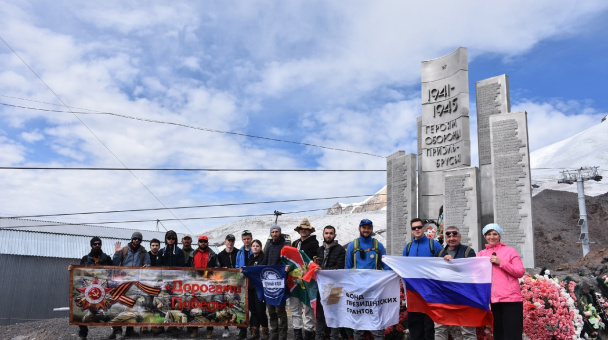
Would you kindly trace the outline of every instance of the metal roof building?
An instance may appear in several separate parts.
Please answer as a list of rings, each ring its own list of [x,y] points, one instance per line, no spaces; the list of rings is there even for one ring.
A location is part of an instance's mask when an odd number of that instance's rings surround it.
[[[4,288],[0,298],[0,325],[7,325],[34,320],[62,317],[67,317],[68,312],[53,312],[53,308],[69,306],[69,275],[66,267],[71,263],[77,265],[82,257],[91,251],[90,240],[94,235],[102,238],[102,250],[109,255],[114,254],[114,243],[119,240],[123,246],[130,242],[132,233],[138,231],[142,233],[143,239],[142,245],[149,249],[149,240],[156,238],[160,240],[163,248],[165,232],[146,230],[128,229],[89,225],[71,224],[23,219],[0,218],[0,286]],[[178,233],[178,242],[185,234]]]

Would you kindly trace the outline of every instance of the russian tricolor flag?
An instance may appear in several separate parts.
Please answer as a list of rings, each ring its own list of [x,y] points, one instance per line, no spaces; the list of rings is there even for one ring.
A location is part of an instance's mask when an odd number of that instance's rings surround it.
[[[491,264],[487,257],[456,259],[447,261],[442,258],[418,257],[385,256],[382,261],[392,268],[406,282],[407,298],[407,310],[413,312],[421,312],[430,316],[434,322],[447,325],[471,326],[478,327],[488,325],[492,325],[493,321],[490,305],[492,274]]]

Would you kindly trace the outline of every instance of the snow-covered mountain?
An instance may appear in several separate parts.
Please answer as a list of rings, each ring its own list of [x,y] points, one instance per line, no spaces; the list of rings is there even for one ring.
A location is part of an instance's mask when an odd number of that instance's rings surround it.
[[[561,178],[561,171],[566,169],[571,170],[587,166],[599,166],[600,172],[605,178],[600,182],[590,181],[585,181],[585,194],[590,197],[608,193],[608,121],[604,121],[586,130],[566,139],[535,151],[530,154],[530,165],[532,173],[533,196],[545,189],[549,189],[573,192],[577,192],[577,184],[557,184],[557,180]]]
[[[316,230],[314,234],[320,243],[323,241],[322,232],[323,228],[327,225],[331,225],[336,228],[337,240],[342,244],[347,244],[359,236],[358,227],[361,220],[365,218],[372,220],[374,227],[375,237],[384,244],[386,240],[386,214],[385,210],[377,211],[337,215],[309,215],[297,216],[283,215],[279,217],[278,224],[281,228],[283,234],[289,234],[293,240],[299,238],[299,234],[293,229],[299,225],[303,218],[307,218]],[[260,239],[264,245],[269,234],[270,227],[274,225],[275,219],[274,215],[267,217],[255,217],[247,218],[229,223],[206,231],[203,234],[209,237],[211,243],[221,246],[227,234],[234,234],[236,238],[235,246],[239,248],[243,245],[240,240],[240,236],[243,230],[251,230],[254,239]]]

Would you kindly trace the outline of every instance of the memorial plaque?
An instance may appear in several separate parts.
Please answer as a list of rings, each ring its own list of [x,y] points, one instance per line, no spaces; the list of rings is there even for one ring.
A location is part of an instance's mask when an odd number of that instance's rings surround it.
[[[479,209],[480,202],[478,193],[479,173],[476,167],[460,168],[443,172],[444,188],[444,230],[449,226],[456,226],[460,231],[462,235],[461,243],[472,247],[478,252],[481,248]]]
[[[528,134],[527,129],[527,114],[524,110],[520,112],[489,116],[491,155],[491,162],[493,166],[494,222],[499,224],[505,230],[500,240],[507,245],[515,248],[519,253],[526,268],[534,268],[534,236],[532,224],[532,205],[530,171]]]
[[[491,159],[489,116],[511,112],[510,111],[509,84],[507,75],[501,75],[476,82],[476,101],[478,133],[478,148],[480,176],[481,212],[481,225],[483,226],[494,221],[493,208],[493,198],[492,179],[493,173]]]
[[[423,61],[421,66],[422,82],[421,88],[422,116],[418,121],[419,184],[420,188],[418,195],[419,199],[418,217],[425,219],[436,219],[444,199],[444,184],[441,173],[446,170],[470,166],[470,146],[469,101],[467,48],[460,48],[445,56],[433,60]]]
[[[409,221],[414,218],[417,210],[416,201],[416,154],[407,154],[403,151],[398,151],[387,157],[387,223],[386,250],[388,255],[401,255],[404,247],[409,240]]]

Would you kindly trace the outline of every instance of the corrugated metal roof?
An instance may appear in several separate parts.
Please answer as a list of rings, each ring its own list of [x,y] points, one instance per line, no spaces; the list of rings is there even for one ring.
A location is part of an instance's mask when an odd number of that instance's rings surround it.
[[[165,232],[159,232],[155,231],[105,227],[103,226],[64,224],[55,222],[20,219],[0,218],[0,254],[22,255],[65,258],[80,258],[90,252],[90,238],[96,235],[102,239],[102,248],[104,252],[110,255],[114,253],[114,242],[119,241],[125,246],[130,240],[133,232],[138,231],[142,233],[144,246],[149,250],[149,241],[154,238],[159,239],[163,247]],[[178,233],[178,240],[182,239],[183,233]]]

